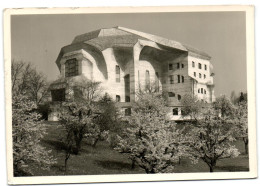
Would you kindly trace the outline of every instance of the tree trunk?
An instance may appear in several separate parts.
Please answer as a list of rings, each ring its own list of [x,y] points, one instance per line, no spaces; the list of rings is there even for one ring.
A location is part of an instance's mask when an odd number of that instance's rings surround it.
[[[210,172],[213,172],[214,169],[213,166],[209,166],[210,168]]]
[[[248,155],[248,139],[247,138],[243,138],[243,139],[245,146],[245,154]]]

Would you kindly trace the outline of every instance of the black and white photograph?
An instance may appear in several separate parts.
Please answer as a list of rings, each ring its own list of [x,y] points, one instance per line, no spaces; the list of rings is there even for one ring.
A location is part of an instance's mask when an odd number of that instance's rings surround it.
[[[253,6],[215,6],[207,7],[196,7],[118,8],[83,8],[17,9],[8,9],[4,11],[5,57],[5,75],[8,178],[12,184],[101,182],[182,180],[211,179],[257,178],[255,94]]]

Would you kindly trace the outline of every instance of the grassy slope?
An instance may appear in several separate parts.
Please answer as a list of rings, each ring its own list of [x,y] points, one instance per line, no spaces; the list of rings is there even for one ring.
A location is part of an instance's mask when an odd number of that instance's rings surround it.
[[[84,142],[81,153],[78,155],[72,155],[68,161],[68,169],[65,174],[64,167],[64,145],[60,142],[62,137],[61,134],[65,134],[64,133],[61,126],[56,123],[47,123],[48,133],[43,140],[42,144],[49,149],[52,149],[53,156],[57,158],[57,164],[52,167],[51,170],[42,170],[38,169],[34,171],[34,174],[38,176],[65,175],[84,175],[107,174],[132,174],[145,173],[141,168],[137,167],[135,169],[131,169],[131,161],[128,159],[126,154],[121,154],[111,149],[106,142],[98,142],[96,148],[91,147]],[[216,171],[228,172],[231,171],[248,171],[248,156],[242,154],[238,158],[220,160],[217,164]],[[181,164],[176,166],[175,172],[207,172],[210,170],[207,166],[203,161],[199,161],[199,163],[194,165],[190,163],[190,160],[186,159],[181,160]],[[240,151],[240,152],[244,152],[243,146],[243,142],[237,141],[235,144]]]

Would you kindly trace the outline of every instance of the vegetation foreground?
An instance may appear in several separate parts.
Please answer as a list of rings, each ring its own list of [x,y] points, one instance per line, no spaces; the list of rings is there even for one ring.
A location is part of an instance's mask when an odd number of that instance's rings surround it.
[[[83,145],[81,153],[78,155],[72,155],[68,162],[68,167],[69,167],[65,173],[64,164],[64,150],[65,146],[60,142],[60,137],[63,130],[62,126],[56,122],[46,122],[46,125],[48,133],[41,142],[43,146],[49,149],[52,149],[52,156],[57,157],[57,163],[48,170],[36,169],[32,171],[35,176],[44,176],[67,175],[87,175],[110,174],[145,174],[145,171],[137,166],[133,170],[131,166],[132,162],[126,155],[118,152],[111,149],[106,141],[101,141],[97,143],[96,147],[92,147],[91,145],[87,145],[85,140]],[[235,146],[238,148],[241,153],[238,157],[234,158],[229,158],[218,161],[215,172],[247,171],[249,171],[249,164],[248,155],[245,154],[244,149],[243,143],[241,140],[235,142]],[[194,165],[189,159],[182,159],[179,165],[175,166],[174,173],[208,172],[208,167],[203,161],[199,160],[198,164]]]

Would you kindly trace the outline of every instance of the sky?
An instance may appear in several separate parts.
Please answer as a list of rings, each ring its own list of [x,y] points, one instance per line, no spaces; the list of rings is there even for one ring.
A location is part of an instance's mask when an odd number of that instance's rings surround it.
[[[19,61],[20,60],[34,64],[38,71],[46,75],[49,81],[55,80],[59,75],[59,71],[55,61],[62,47],[71,44],[75,36],[102,28],[108,28],[116,26],[121,26],[148,33],[156,35],[184,43],[208,53],[212,57],[211,62],[214,68],[215,97],[225,93],[228,97],[233,90],[237,93],[247,90],[246,59],[246,24],[244,12],[177,12],[173,13],[148,13],[114,14],[98,14],[50,15],[16,15],[11,17],[11,51],[12,59]]]

